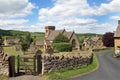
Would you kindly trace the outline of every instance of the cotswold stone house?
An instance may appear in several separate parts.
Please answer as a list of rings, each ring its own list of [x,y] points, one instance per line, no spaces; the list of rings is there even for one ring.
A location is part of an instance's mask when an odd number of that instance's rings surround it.
[[[5,46],[9,46],[14,44],[18,44],[20,41],[20,39],[19,38],[11,39],[5,38],[4,43]]]
[[[72,45],[73,50],[80,50],[80,46],[79,41],[74,31],[72,32],[68,32],[64,29],[65,30],[55,30],[55,26],[46,26],[45,29],[45,39],[44,44],[46,45],[44,45],[47,50],[47,47],[51,46],[52,43],[56,36],[58,36],[60,33],[67,37],[69,40],[69,41]]]
[[[83,44],[83,48],[85,49],[90,48],[95,49],[99,49],[103,47],[103,45],[102,38],[97,36],[96,37],[92,37],[92,38],[89,37],[84,39]]]
[[[116,54],[120,53],[120,19],[118,22],[118,26],[114,35],[114,44],[115,54]]]

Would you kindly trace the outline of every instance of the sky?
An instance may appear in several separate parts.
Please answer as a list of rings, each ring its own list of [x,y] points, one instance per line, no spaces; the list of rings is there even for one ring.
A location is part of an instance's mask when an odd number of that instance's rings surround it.
[[[120,20],[120,0],[0,0],[0,29],[11,30],[17,30],[35,32],[44,32],[45,30],[45,26],[56,26],[56,28],[57,30],[62,29],[66,29],[66,31],[74,31],[77,33],[94,33],[103,34],[107,32],[113,32],[115,31],[118,24],[118,20]]]

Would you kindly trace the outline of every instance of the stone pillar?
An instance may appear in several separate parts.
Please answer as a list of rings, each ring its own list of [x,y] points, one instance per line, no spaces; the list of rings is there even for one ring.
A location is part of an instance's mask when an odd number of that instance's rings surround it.
[[[9,77],[15,77],[15,56],[10,56],[9,59]]]
[[[40,54],[38,55],[37,56],[37,72],[39,75],[42,71],[42,61],[41,60],[42,58]]]

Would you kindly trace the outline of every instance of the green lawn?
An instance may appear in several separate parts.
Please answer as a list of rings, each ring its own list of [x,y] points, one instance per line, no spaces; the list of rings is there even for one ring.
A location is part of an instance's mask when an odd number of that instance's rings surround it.
[[[17,55],[24,56],[32,57],[34,54],[24,55],[20,52],[22,51],[16,51],[13,46],[8,46],[10,47],[3,47],[5,53],[7,53],[10,57],[10,55],[14,55],[15,57],[15,68],[17,72],[18,61],[17,57],[19,56]]]
[[[9,55],[15,55],[13,56],[21,55],[21,51],[16,51],[13,46],[8,46],[10,47],[3,47],[5,53],[7,53]]]
[[[94,52],[94,54],[93,63],[91,65],[87,66],[76,67],[73,69],[69,68],[63,69],[59,71],[55,72],[51,72],[47,74],[44,75],[45,78],[47,78],[47,80],[61,80],[72,77],[85,74],[95,70],[97,69],[99,64],[97,59],[96,54],[106,52],[114,50],[110,48],[110,49],[98,51],[99,52]]]

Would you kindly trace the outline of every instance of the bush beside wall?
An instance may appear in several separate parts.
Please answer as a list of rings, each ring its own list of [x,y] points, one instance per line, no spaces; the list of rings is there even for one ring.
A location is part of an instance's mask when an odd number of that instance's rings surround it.
[[[53,43],[53,48],[55,51],[62,52],[68,52],[72,51],[72,45],[69,43]]]

